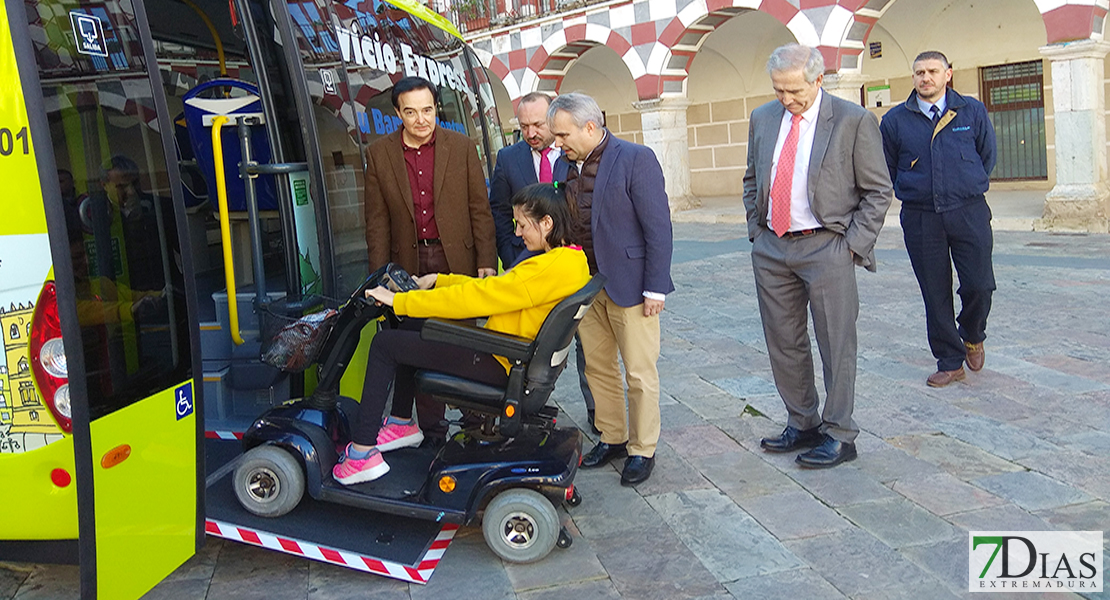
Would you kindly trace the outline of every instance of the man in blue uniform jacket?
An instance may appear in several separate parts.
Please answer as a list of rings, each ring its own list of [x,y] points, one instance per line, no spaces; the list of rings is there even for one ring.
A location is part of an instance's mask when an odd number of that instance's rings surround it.
[[[902,201],[901,220],[907,250],[924,299],[929,344],[937,363],[937,372],[927,378],[927,385],[940,388],[965,378],[964,362],[972,372],[983,368],[985,356],[983,343],[992,294],[996,287],[992,264],[993,237],[990,223],[991,213],[984,196],[996,161],[995,134],[984,104],[947,88],[953,73],[945,54],[931,51],[918,54],[913,65],[914,90],[906,102],[893,108],[883,117],[881,128],[885,157],[897,198]],[[951,270],[953,263],[959,279],[960,315],[955,317]]]

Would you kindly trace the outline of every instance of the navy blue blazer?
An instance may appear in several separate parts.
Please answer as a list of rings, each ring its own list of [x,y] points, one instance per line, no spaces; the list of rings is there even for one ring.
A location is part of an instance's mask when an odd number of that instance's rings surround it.
[[[530,146],[523,140],[498,151],[490,186],[489,200],[495,223],[497,250],[503,266],[507,269],[514,264],[525,249],[523,240],[515,236],[511,200],[512,196],[522,188],[538,182]],[[565,160],[557,160],[554,166],[553,177],[555,181],[565,181],[568,165]]]
[[[666,294],[675,290],[670,273],[673,245],[669,204],[662,169],[653,151],[644,146],[622,140],[609,133],[610,139],[601,159],[594,188],[591,212],[591,226],[594,249],[600,273],[607,277],[605,291],[618,306],[631,307],[642,303],[644,291]]]

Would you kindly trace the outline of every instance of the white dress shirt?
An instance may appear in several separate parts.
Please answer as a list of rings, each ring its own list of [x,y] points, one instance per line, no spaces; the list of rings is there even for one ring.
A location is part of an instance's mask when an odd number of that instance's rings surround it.
[[[819,89],[817,97],[812,106],[801,115],[802,119],[799,125],[799,135],[795,159],[791,193],[790,211],[791,221],[788,231],[796,231],[824,227],[813,215],[810,207],[808,191],[808,174],[816,128],[816,122],[823,97],[823,90]],[[783,114],[778,137],[774,151],[770,182],[774,182],[778,168],[781,151],[790,131],[793,114],[787,110]],[[774,199],[769,197],[768,214],[768,225],[773,209]]]

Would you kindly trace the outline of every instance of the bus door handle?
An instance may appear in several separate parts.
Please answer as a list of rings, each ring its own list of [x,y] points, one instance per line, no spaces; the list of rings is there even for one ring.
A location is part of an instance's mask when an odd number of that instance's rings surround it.
[[[229,327],[232,340],[237,345],[242,345],[245,341],[242,337],[239,325],[234,266],[232,250],[229,214],[222,142],[222,127],[231,121],[228,117],[223,115],[213,116],[212,123],[212,133],[213,155],[219,211],[219,216],[229,311]]]

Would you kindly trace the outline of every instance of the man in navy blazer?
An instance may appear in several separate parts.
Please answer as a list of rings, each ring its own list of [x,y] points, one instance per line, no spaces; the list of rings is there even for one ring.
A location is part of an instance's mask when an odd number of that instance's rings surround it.
[[[523,139],[518,142],[499,151],[491,180],[489,199],[495,223],[497,249],[503,268],[507,269],[516,263],[525,249],[523,240],[515,235],[511,199],[516,192],[526,186],[540,182],[565,181],[568,163],[557,160],[562,152],[553,145],[554,137],[548,128],[546,114],[551,101],[550,97],[540,92],[530,92],[519,101],[516,113]],[[543,167],[543,161],[547,161],[547,168]]]
[[[618,457],[627,455],[620,482],[628,486],[647,480],[652,470],[660,429],[658,358],[660,350],[659,313],[663,310],[666,295],[675,289],[671,280],[672,232],[668,199],[659,162],[651,149],[615,138],[603,125],[603,116],[597,103],[587,95],[572,93],[557,97],[548,109],[549,126],[570,165],[567,181],[567,198],[576,215],[576,233],[587,256],[591,273],[602,273],[608,282],[578,326],[586,357],[586,375],[596,403],[596,426],[601,430],[600,442],[582,459],[582,468],[597,468]],[[617,353],[626,370],[628,410],[625,414],[625,389]]]

